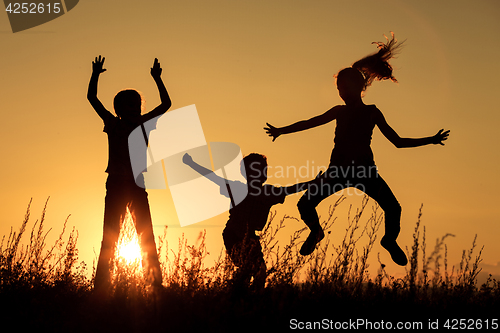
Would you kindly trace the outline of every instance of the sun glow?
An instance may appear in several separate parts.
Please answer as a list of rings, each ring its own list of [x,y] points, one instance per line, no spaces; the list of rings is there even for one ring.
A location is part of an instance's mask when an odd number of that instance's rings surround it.
[[[139,243],[139,239],[136,230],[132,214],[127,206],[126,214],[123,221],[120,229],[120,233],[117,245],[116,252],[116,256],[119,262],[122,262],[126,265],[137,265],[141,268],[142,266],[141,261],[141,251]]]

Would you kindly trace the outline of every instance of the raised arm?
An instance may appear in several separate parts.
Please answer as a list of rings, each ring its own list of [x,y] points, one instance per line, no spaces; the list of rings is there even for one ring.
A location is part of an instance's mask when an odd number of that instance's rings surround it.
[[[171,106],[171,100],[166,88],[161,78],[162,69],[159,62],[157,58],[155,58],[153,66],[151,69],[151,74],[157,86],[160,96],[161,104],[151,111],[145,115],[146,121],[160,115],[164,114]]]
[[[103,67],[103,65],[105,58],[100,56],[95,58],[95,61],[92,62],[92,69],[93,69],[90,81],[88,87],[87,98],[94,109],[103,121],[105,121],[110,117],[114,117],[103,105],[100,101],[97,96],[98,80],[100,74],[106,71]]]
[[[316,127],[328,123],[337,118],[338,107],[334,107],[319,116],[316,116],[307,120],[303,120],[287,126],[279,128],[275,127],[268,123],[266,123],[268,127],[264,127],[264,128],[269,136],[273,137],[273,143],[280,135],[285,134],[294,133]]]
[[[220,186],[226,186],[226,182],[225,179],[215,174],[213,171],[206,168],[202,166],[195,162],[194,161],[190,155],[186,153],[186,154],[183,155],[183,163],[184,163],[189,166],[194,170],[211,181]]]
[[[439,130],[437,134],[433,136],[428,137],[416,138],[401,138],[391,126],[387,122],[385,118],[381,112],[379,112],[376,117],[376,123],[383,135],[393,144],[398,148],[403,148],[418,147],[431,144],[437,144],[444,145],[444,141],[448,139],[449,134],[450,130],[444,131],[444,129]]]

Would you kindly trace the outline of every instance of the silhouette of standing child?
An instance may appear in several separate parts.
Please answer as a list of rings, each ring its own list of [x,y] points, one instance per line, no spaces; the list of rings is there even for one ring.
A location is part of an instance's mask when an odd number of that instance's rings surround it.
[[[310,229],[310,233],[300,250],[301,255],[307,255],[313,252],[316,246],[324,236],[315,207],[324,199],[343,188],[354,187],[363,191],[376,201],[385,212],[385,234],[381,240],[381,244],[390,254],[393,261],[399,265],[407,265],[406,255],[396,242],[400,229],[401,207],[390,188],[376,170],[373,154],[370,146],[373,130],[376,125],[385,137],[398,148],[415,147],[431,144],[442,144],[448,138],[449,132],[441,130],[434,136],[419,138],[401,138],[386,121],[381,111],[374,105],[365,105],[361,95],[374,80],[390,80],[397,82],[392,73],[392,68],[389,62],[401,45],[393,36],[385,43],[377,42],[379,51],[356,62],[351,67],[343,69],[336,75],[338,92],[345,104],[336,106],[322,114],[307,120],[300,121],[286,127],[275,127],[267,123],[266,132],[275,140],[281,135],[310,129],[337,120],[334,145],[328,170],[324,173],[319,188],[306,191],[298,202],[298,208],[302,219]]]
[[[231,189],[236,192],[243,193],[239,188],[246,187],[247,195],[241,202],[231,207],[229,211],[229,218],[223,232],[223,238],[227,253],[234,264],[239,268],[234,280],[240,286],[248,286],[253,276],[252,287],[259,289],[264,287],[266,276],[266,267],[259,236],[254,232],[263,230],[267,222],[270,210],[273,205],[283,203],[287,195],[305,190],[309,184],[315,181],[300,183],[285,187],[281,187],[265,184],[267,177],[267,159],[264,155],[253,153],[243,157],[240,168],[242,175],[247,179],[247,184],[236,181],[226,180],[193,161],[192,157],[186,153],[183,157],[183,162],[208,179],[220,186],[221,194],[231,198]]]
[[[171,100],[161,78],[162,69],[156,58],[150,72],[158,88],[161,104],[148,113],[141,115],[143,103],[141,95],[135,90],[125,90],[118,92],[114,99],[115,116],[104,107],[97,96],[97,90],[99,75],[107,70],[103,68],[105,58],[100,56],[92,63],[93,71],[89,84],[87,97],[90,103],[104,123],[104,132],[108,134],[109,156],[106,172],[109,174],[106,183],[106,190],[103,233],[103,238],[97,266],[94,285],[96,289],[105,289],[110,286],[110,277],[116,245],[119,236],[120,228],[128,206],[133,217],[140,243],[142,253],[145,276],[148,282],[154,285],[161,285],[162,277],[154,237],[148,197],[144,187],[144,180],[141,173],[138,179],[134,179],[129,153],[128,142],[129,134],[136,128],[145,122],[166,112],[171,107]]]

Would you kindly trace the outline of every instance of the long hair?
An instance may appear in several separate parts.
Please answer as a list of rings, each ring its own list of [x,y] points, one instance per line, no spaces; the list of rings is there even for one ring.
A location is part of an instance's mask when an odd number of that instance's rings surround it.
[[[349,73],[349,77],[352,81],[354,77],[359,84],[361,91],[365,91],[373,82],[375,80],[392,80],[393,82],[397,82],[396,78],[392,75],[393,69],[389,62],[400,50],[401,47],[404,42],[398,42],[391,31],[391,39],[384,35],[386,42],[374,42],[371,44],[376,44],[379,49],[379,51],[363,58],[355,62],[352,66],[341,71],[337,75],[337,79],[340,80],[342,76]],[[353,75],[352,69],[359,71],[360,75]]]

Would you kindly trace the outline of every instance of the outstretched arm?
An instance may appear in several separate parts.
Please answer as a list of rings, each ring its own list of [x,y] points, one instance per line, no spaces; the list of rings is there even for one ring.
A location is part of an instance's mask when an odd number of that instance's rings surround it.
[[[320,179],[324,174],[324,172],[320,171],[322,172],[319,172],[315,179],[310,180],[310,181],[299,183],[289,186],[283,188],[283,189],[287,195],[288,195],[303,191],[309,188],[309,186],[315,184],[319,184],[320,180]]]
[[[189,166],[194,170],[211,181],[220,186],[224,186],[227,184],[226,183],[225,179],[215,174],[213,171],[206,168],[202,166],[195,162],[194,161],[190,155],[186,153],[186,154],[183,155],[183,163],[184,163]]]
[[[153,66],[151,69],[151,74],[157,86],[159,93],[161,102],[162,103],[146,115],[146,120],[148,120],[165,113],[171,106],[171,100],[166,88],[161,78],[162,69],[159,62],[157,58],[155,58]]]
[[[268,127],[264,127],[264,128],[269,136],[273,137],[273,143],[280,135],[285,134],[294,133],[316,127],[327,123],[337,118],[337,107],[334,107],[322,114],[323,115],[316,116],[307,120],[303,120],[287,126],[279,128],[275,127],[268,123],[266,123]]]
[[[420,138],[401,138],[396,132],[386,121],[381,112],[377,117],[377,125],[385,137],[398,148],[404,148],[417,147],[432,144],[437,144],[444,145],[444,140],[445,142],[448,138],[450,130],[444,131],[444,129],[439,130],[437,134],[433,136]]]
[[[106,71],[103,67],[103,65],[105,58],[100,56],[95,58],[95,61],[92,62],[92,67],[93,69],[91,77],[88,88],[87,98],[94,109],[105,123],[108,118],[113,116],[103,105],[100,101],[97,96],[98,80],[100,74]]]

